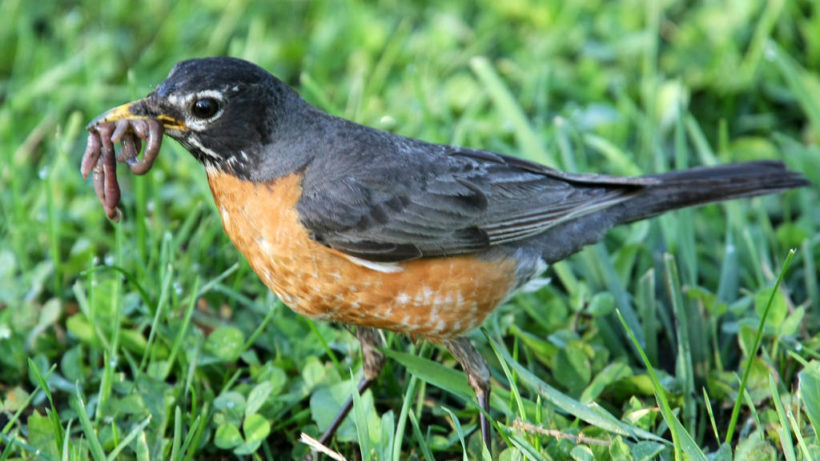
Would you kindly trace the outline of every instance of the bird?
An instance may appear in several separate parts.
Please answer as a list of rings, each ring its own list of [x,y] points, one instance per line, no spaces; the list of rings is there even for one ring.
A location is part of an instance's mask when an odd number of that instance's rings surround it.
[[[477,398],[482,441],[489,447],[491,437],[489,421],[490,372],[484,359],[467,337],[492,311],[552,264],[603,238],[611,227],[653,217],[670,210],[725,200],[775,193],[810,184],[802,174],[788,170],[782,162],[762,160],[631,177],[564,172],[522,159],[486,150],[432,143],[365,126],[327,113],[306,102],[296,91],[257,64],[229,56],[181,60],[146,98],[113,108],[93,120],[90,126],[122,120],[155,120],[203,166],[225,232],[261,280],[287,307],[308,318],[352,325],[362,350],[363,376],[356,389],[363,393],[378,377],[385,363],[380,329],[429,340],[445,347],[460,364]],[[353,405],[351,396],[319,441],[327,444]]]

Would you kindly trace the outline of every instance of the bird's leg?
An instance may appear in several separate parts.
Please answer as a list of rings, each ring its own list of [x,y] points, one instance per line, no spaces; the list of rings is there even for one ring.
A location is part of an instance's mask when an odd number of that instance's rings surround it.
[[[361,327],[357,327],[355,334],[360,343],[363,360],[363,376],[358,385],[357,390],[359,394],[363,393],[378,377],[385,363],[385,357],[377,348],[383,345],[378,330],[371,328]],[[353,396],[351,395],[326,431],[318,441],[325,446],[353,407]]]
[[[482,411],[479,416],[482,440],[489,451],[491,445],[490,434],[490,427],[486,416],[489,412],[490,381],[490,373],[485,360],[472,344],[468,338],[464,337],[447,340],[441,342],[459,362],[468,378],[468,382],[474,391],[478,400],[479,405]]]

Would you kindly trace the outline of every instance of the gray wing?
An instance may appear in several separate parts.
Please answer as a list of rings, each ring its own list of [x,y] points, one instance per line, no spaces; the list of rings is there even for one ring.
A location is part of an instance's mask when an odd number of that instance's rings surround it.
[[[302,196],[297,206],[301,221],[315,240],[353,256],[374,261],[397,261],[415,258],[473,253],[497,245],[531,237],[568,220],[600,210],[621,202],[656,181],[650,178],[628,178],[594,175],[576,175],[564,173],[536,164],[490,152],[423,143],[399,137],[390,147],[392,151],[373,156],[350,150],[336,151],[336,160],[325,158],[306,168]]]

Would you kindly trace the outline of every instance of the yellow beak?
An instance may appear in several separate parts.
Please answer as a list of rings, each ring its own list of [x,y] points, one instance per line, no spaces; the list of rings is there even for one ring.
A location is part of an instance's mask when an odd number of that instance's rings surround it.
[[[85,128],[88,129],[99,124],[112,122],[120,120],[141,120],[154,119],[162,123],[165,130],[171,130],[182,131],[188,129],[183,121],[167,115],[163,114],[152,116],[146,109],[148,105],[147,101],[143,99],[131,102],[118,106],[107,111],[93,119]]]

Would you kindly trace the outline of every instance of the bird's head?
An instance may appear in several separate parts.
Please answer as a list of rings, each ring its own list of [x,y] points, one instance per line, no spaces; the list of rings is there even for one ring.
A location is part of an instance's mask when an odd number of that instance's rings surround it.
[[[193,156],[207,167],[243,176],[251,176],[249,172],[258,164],[265,148],[276,134],[290,103],[301,100],[296,93],[261,67],[240,59],[225,57],[214,57],[182,61],[175,66],[165,80],[145,98],[113,108],[93,120],[88,126],[125,119],[154,119],[162,123],[166,134],[180,142]]]

